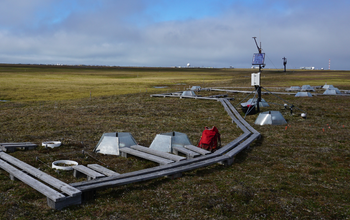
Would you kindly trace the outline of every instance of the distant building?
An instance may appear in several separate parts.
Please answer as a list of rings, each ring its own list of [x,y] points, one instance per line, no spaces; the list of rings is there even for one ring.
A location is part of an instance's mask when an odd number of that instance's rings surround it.
[[[314,67],[300,67],[300,69],[307,70],[314,70],[316,68]]]

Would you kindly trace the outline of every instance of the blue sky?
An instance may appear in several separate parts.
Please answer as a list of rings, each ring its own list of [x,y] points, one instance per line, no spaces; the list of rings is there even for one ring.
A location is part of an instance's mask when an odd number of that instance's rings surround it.
[[[210,0],[131,0],[125,1],[113,0],[0,0],[0,63],[85,64],[94,65],[145,66],[184,66],[190,62],[192,66],[207,67],[225,67],[250,68],[253,55],[257,50],[252,36],[258,37],[267,56],[266,61],[266,68],[282,68],[282,58],[287,57],[288,61],[287,68],[298,68],[304,66],[327,69],[329,59],[331,59],[331,69],[350,69],[350,59],[348,39],[350,33],[349,16],[350,1],[346,0],[329,1],[325,0]]]
[[[185,21],[191,19],[202,19],[208,17],[216,17],[220,15],[225,8],[230,6],[234,1],[223,0],[223,1],[212,0],[202,1],[196,0],[192,1],[184,0],[180,0],[176,1],[158,1],[159,4],[149,5],[145,11],[149,15],[153,17],[155,22],[173,21],[176,20]]]

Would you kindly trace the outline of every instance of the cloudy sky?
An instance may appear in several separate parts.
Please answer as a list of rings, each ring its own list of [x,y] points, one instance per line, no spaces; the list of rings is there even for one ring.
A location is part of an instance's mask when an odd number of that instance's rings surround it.
[[[253,37],[262,42],[262,48],[266,55],[266,68],[283,68],[282,57],[288,58],[287,68],[298,68],[303,66],[328,69],[328,63],[331,58],[331,69],[350,70],[350,25],[350,0],[29,0],[0,0],[0,63],[22,63],[107,65],[130,66],[184,66],[188,63],[197,67],[227,67],[250,68],[252,57],[257,50]]]

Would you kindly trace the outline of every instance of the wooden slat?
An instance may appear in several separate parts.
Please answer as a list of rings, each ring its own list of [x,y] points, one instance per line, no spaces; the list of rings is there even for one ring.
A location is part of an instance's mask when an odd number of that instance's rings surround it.
[[[10,142],[12,143],[0,143],[0,145],[6,146],[5,145],[7,146],[16,145],[23,145],[34,144],[30,142],[16,142],[18,143],[14,142]]]
[[[149,154],[136,150],[134,150],[130,148],[124,147],[126,148],[120,148],[120,151],[124,153],[133,155],[138,157],[143,158],[147,160],[153,161],[160,164],[165,164],[172,163],[175,161],[163,158],[153,155]]]
[[[21,148],[19,149],[24,149],[28,150],[33,149],[37,147],[37,145],[24,145],[26,146],[22,145],[11,145],[9,146],[1,146],[2,151],[7,152],[14,152],[17,150],[15,149]]]
[[[12,147],[16,148],[21,147],[37,147],[37,145],[35,144],[27,144],[23,145],[19,144],[12,144],[10,145],[0,145],[3,147],[8,148]]]
[[[94,170],[107,176],[111,176],[120,175],[120,174],[104,167],[98,164],[88,164],[87,167],[89,167],[89,168]]]
[[[17,167],[18,167],[29,174],[56,188],[69,195],[72,196],[80,195],[81,193],[82,192],[73,187],[37,169],[21,161],[16,158],[9,155],[3,152],[0,152],[0,158]]]
[[[173,150],[176,155],[178,151],[179,152],[180,152],[186,155],[187,159],[192,158],[198,156],[200,156],[200,154],[196,152],[190,150],[183,147],[173,147]]]
[[[193,145],[184,145],[185,148],[200,154],[203,155],[210,154],[211,152],[201,148],[197,147]]]
[[[129,148],[133,149],[147,153],[151,154],[164,158],[175,161],[178,161],[186,159],[185,157],[180,156],[167,153],[157,150],[156,150],[142,146],[138,145],[134,145]]]
[[[32,149],[37,147],[37,145],[33,143],[29,142],[19,142],[15,143],[0,143],[0,149],[5,152],[14,152],[17,148],[21,148]]]
[[[160,94],[152,94],[154,95],[150,95],[150,97],[176,97],[181,99],[182,98],[189,98],[196,99],[211,100],[218,100],[218,98],[205,97],[193,96],[184,96],[176,95]]]
[[[72,166],[73,170],[79,171],[80,172],[84,174],[93,179],[99,178],[101,177],[103,177],[106,176],[102,174],[97,172],[96,171],[89,168],[83,165],[79,165],[75,166]]]
[[[57,201],[64,199],[65,197],[64,195],[51,188],[39,181],[26,174],[14,167],[4,161],[0,159],[0,167],[12,175],[19,180],[33,188],[52,200],[56,202]]]
[[[238,93],[254,93],[254,91],[250,91],[234,90],[218,89],[210,89],[213,91],[221,91],[225,92]],[[273,94],[279,94],[290,95],[294,95],[297,93],[281,92],[270,92]],[[261,94],[267,94],[267,95],[271,93],[269,92],[261,92]]]

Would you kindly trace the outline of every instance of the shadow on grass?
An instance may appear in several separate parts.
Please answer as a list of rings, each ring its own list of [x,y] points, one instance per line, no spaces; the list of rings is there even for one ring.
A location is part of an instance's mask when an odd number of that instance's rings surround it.
[[[184,176],[194,176],[203,177],[213,173],[222,171],[223,170],[227,169],[227,167],[226,166],[215,164],[217,165],[212,165],[208,167],[206,167],[199,169],[193,171],[185,174]]]
[[[254,149],[254,148],[262,146],[264,141],[264,137],[261,135],[259,139],[257,140],[247,148],[236,155],[234,162],[239,164],[244,162],[247,158],[250,152],[251,153]]]
[[[107,195],[113,198],[114,199],[119,199],[121,198],[130,192],[148,190],[156,189],[164,184],[169,182],[173,180],[166,178],[159,178],[161,179],[156,179],[142,182],[138,183],[130,184],[126,186],[119,186],[121,188],[116,189],[118,186],[115,187],[115,188],[103,191],[99,191],[99,192],[100,193],[96,194],[95,199],[99,198],[100,197],[104,197]],[[88,202],[94,199],[90,199],[86,201]]]

